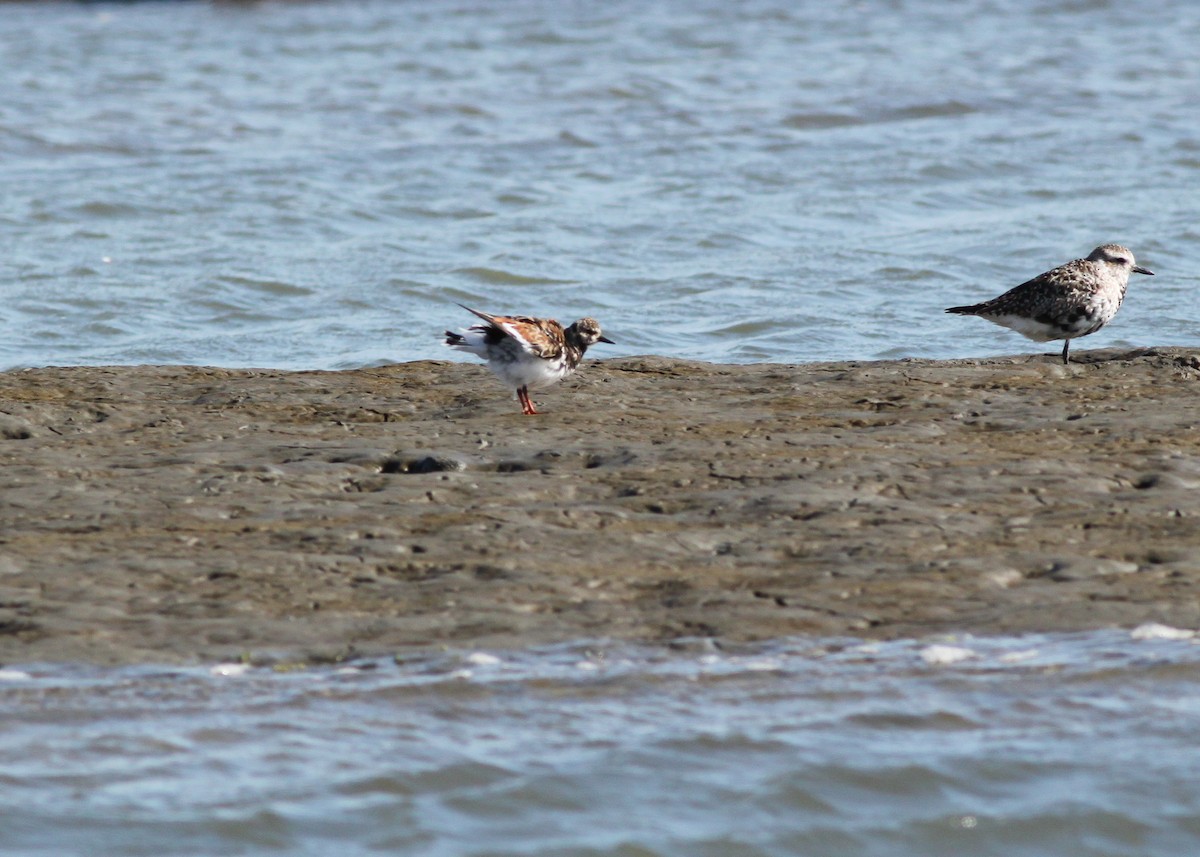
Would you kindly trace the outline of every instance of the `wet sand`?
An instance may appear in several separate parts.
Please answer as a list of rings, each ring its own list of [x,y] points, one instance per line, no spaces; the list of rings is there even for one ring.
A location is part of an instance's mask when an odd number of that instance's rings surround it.
[[[1200,626],[1200,355],[1184,349],[1081,350],[1068,367],[1049,354],[980,360],[724,366],[653,357],[589,361],[576,376],[534,397],[544,414],[528,418],[482,365],[429,361],[338,373],[153,366],[16,370],[0,376],[0,662],[188,662],[238,659],[313,663],[441,648],[505,648],[592,638],[663,642],[710,638],[721,646],[791,634],[888,638],[950,632],[981,634],[1080,630],[1154,622]]]

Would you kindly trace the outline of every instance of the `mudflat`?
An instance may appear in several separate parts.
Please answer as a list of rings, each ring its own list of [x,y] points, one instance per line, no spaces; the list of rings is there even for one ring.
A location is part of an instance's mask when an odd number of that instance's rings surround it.
[[[314,662],[445,647],[505,648],[584,639],[666,642],[707,638],[722,646],[791,634],[888,638],[950,632],[981,634],[1079,630],[1153,622],[1200,626],[1200,357],[1189,349],[1081,350],[1066,367],[1052,354],[978,360],[716,365],[654,357],[586,361],[577,375],[534,397],[543,414],[528,418],[482,365],[428,361],[341,372],[297,372],[166,366],[30,369],[0,373],[0,663],[116,663],[230,660]]]

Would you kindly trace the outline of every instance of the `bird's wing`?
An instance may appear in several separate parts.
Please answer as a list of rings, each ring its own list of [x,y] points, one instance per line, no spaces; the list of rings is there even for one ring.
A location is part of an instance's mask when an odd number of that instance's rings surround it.
[[[560,354],[565,345],[565,338],[562,326],[556,320],[519,316],[502,316],[485,313],[460,304],[465,309],[487,322],[484,332],[494,331],[499,334],[510,338],[519,344],[522,349],[533,356],[551,358]]]

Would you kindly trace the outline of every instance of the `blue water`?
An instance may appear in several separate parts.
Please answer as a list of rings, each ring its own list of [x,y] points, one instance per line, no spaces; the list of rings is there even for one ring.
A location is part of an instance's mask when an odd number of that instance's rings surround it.
[[[732,362],[975,356],[1047,350],[1012,333],[940,309],[986,298],[1108,240],[1127,244],[1158,277],[1136,279],[1116,321],[1077,346],[1197,344],[1200,229],[1196,225],[1200,5],[1166,2],[830,2],[383,2],[348,3],[0,3],[0,365],[179,363],[333,369],[450,355],[438,345],[441,330],[471,321],[455,301],[495,311],[598,318],[617,343],[595,356],[647,353]],[[365,854],[570,856],[741,855],[1183,855],[1199,842],[1200,651],[1191,640],[1136,640],[1114,631],[1072,636],[952,641],[971,656],[956,663],[927,663],[931,640],[867,646],[852,641],[788,640],[745,651],[676,651],[577,643],[550,650],[441,656],[297,671],[13,665],[0,669],[0,852],[7,854]]]
[[[1200,7],[1184,3],[1125,4],[1071,0],[782,3],[777,0],[566,3],[557,1],[151,4],[6,3],[0,9],[0,239],[2,272],[0,366],[153,362],[333,369],[447,355],[439,331],[471,321],[454,301],[495,311],[598,318],[619,345],[596,354],[650,353],[732,362],[967,356],[1047,350],[979,320],[943,316],[942,307],[984,299],[1109,240],[1127,244],[1158,277],[1137,279],[1118,319],[1078,347],[1196,343],[1199,258],[1194,189],[1200,170],[1194,99],[1200,76]]]
[[[849,640],[789,640],[737,651],[667,651],[596,643],[514,653],[463,653],[281,673],[240,667],[95,670],[37,666],[0,673],[0,850],[5,854],[228,854],[610,855],[920,855],[1131,855],[1172,857],[1193,852],[1200,837],[1200,756],[1193,747],[1200,724],[1200,649],[1193,640],[1132,639],[1126,631],[873,645]]]

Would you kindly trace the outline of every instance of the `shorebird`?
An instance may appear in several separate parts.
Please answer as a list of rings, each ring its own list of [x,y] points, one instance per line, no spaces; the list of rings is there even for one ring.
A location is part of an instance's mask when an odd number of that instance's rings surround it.
[[[1069,348],[1071,339],[1095,333],[1114,317],[1123,302],[1131,272],[1153,276],[1152,271],[1137,265],[1131,250],[1117,244],[1106,244],[1095,248],[1085,259],[1077,259],[1042,274],[989,301],[973,305],[947,308],[944,312],[977,316],[1014,330],[1035,341],[1065,340],[1062,352],[1063,364],[1069,363]]]
[[[485,322],[471,326],[459,333],[445,331],[445,345],[474,354],[484,359],[491,370],[504,382],[515,388],[524,415],[533,415],[538,413],[529,395],[529,387],[535,389],[551,385],[574,372],[588,348],[597,342],[615,344],[603,335],[598,322],[591,318],[582,318],[565,328],[557,320],[520,316],[500,316],[486,313],[458,304]]]

